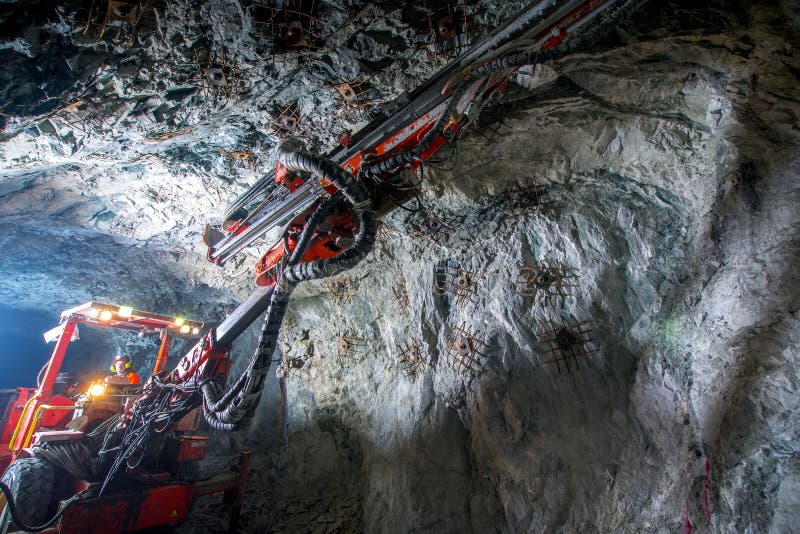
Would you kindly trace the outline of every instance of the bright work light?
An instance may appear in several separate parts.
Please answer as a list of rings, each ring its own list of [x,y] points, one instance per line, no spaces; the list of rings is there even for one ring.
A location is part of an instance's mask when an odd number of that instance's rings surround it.
[[[88,392],[89,396],[94,397],[98,397],[103,395],[106,389],[106,385],[101,383],[93,383],[89,388]]]

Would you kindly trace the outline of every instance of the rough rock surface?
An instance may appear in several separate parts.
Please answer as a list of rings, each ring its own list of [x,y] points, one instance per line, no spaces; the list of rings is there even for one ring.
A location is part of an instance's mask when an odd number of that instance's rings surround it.
[[[687,1],[652,4],[598,48],[541,68],[504,102],[494,103],[505,119],[465,135],[456,154],[425,171],[423,203],[445,226],[434,240],[419,231],[421,216],[398,211],[386,219],[377,248],[360,267],[342,276],[349,298],[333,298],[330,283],[309,283],[295,292],[281,346],[284,360],[297,362],[288,374],[285,413],[275,377],[268,385],[257,420],[243,435],[215,437],[220,466],[244,444],[255,452],[244,512],[244,527],[251,532],[573,532],[644,531],[793,532],[800,528],[799,326],[800,194],[800,117],[798,6],[793,2],[713,2],[695,9]],[[200,223],[205,201],[216,207],[236,194],[239,183],[223,187],[218,201],[197,198],[215,172],[198,165],[185,171],[187,204],[169,200],[153,214],[154,237],[123,246],[132,264],[160,271],[165,283],[187,288],[184,300],[199,305],[217,297],[243,267],[218,275],[185,251],[163,255],[172,234],[157,221],[167,208],[188,211],[174,218],[180,243]],[[73,172],[51,177],[40,168],[34,177],[16,170],[0,184],[43,184],[16,188],[0,208],[4,222],[15,216],[47,221],[52,208],[25,198],[53,198],[60,220],[97,213],[95,206],[72,200],[67,188],[81,189]],[[521,268],[544,259],[573,269],[575,287],[554,304],[522,294]],[[589,357],[553,366],[546,331],[583,320],[590,329]],[[447,356],[461,324],[486,343],[475,369],[460,375]],[[477,272],[474,297],[462,302],[435,289],[449,265]],[[224,529],[226,508],[212,499],[200,503],[185,531]],[[513,210],[514,188],[532,180],[544,187],[541,209],[528,214]],[[418,339],[425,367],[414,380],[398,361],[399,345]],[[337,357],[337,335],[355,339],[352,361]],[[142,202],[140,211],[118,211],[149,230],[141,214],[157,204]],[[0,293],[6,301],[20,295],[19,283],[2,283]],[[19,229],[3,233],[22,250],[30,239]],[[218,126],[222,137],[241,128],[242,115]],[[85,256],[96,250],[90,239],[108,239],[87,232]],[[197,293],[189,280],[210,284],[207,295]],[[210,125],[191,135],[201,144]],[[121,279],[107,290],[126,292]]]
[[[306,361],[289,379],[290,417],[288,439],[267,479],[274,502],[266,516],[252,515],[254,528],[270,525],[277,530],[335,531],[354,522],[369,532],[676,531],[688,524],[717,531],[791,532],[798,528],[798,272],[800,205],[797,58],[793,41],[776,27],[779,8],[752,10],[746,24],[705,32],[640,40],[552,65],[556,74],[507,112],[501,135],[492,144],[468,135],[453,171],[429,170],[424,203],[454,229],[438,245],[412,236],[405,214],[394,215],[373,257],[348,277],[355,285],[351,301],[333,305],[323,290],[294,301],[295,328],[286,340],[289,355]],[[519,267],[546,258],[574,268],[577,276],[572,296],[555,308],[519,296]],[[561,321],[590,321],[595,353],[579,371],[556,373],[541,332]],[[474,303],[461,306],[435,294],[434,270],[445,259],[482,274]],[[484,331],[488,345],[478,371],[461,378],[445,360],[455,325]],[[503,192],[532,178],[547,185],[546,209],[531,217],[504,217]],[[428,369],[416,381],[409,379],[397,362],[398,344],[419,338]],[[367,344],[344,368],[336,359],[335,335],[346,332]],[[404,284],[410,301],[407,306],[392,290]]]

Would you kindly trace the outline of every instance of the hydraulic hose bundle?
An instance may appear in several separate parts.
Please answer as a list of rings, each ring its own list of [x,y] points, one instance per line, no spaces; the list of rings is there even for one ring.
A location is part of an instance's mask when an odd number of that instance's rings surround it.
[[[133,469],[137,467],[147,453],[152,439],[172,429],[174,425],[200,403],[200,394],[197,384],[185,386],[164,383],[155,376],[134,406],[129,419],[122,418],[106,432],[103,445],[99,452],[100,462],[107,465],[105,478],[99,492],[100,496],[123,467]]]
[[[279,331],[291,294],[298,283],[303,281],[328,277],[352,268],[361,261],[374,245],[376,230],[376,216],[371,210],[371,200],[365,187],[333,161],[299,150],[290,150],[286,143],[279,148],[278,159],[288,170],[296,172],[309,172],[316,178],[330,181],[350,205],[353,221],[359,227],[353,245],[341,254],[332,258],[307,262],[300,262],[317,227],[327,215],[337,198],[328,199],[319,206],[307,221],[294,250],[280,272],[268,306],[258,343],[257,349],[247,368],[227,392],[223,392],[222,385],[209,381],[202,385],[204,411],[205,418],[212,427],[225,431],[233,431],[243,428],[252,417],[259,402],[276,344]]]

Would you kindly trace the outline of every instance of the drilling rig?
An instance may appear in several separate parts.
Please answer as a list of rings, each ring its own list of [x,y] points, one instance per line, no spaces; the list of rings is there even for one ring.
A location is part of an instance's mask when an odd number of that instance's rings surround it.
[[[444,146],[456,143],[466,127],[475,121],[483,103],[501,93],[522,68],[556,60],[586,48],[619,24],[620,20],[642,2],[635,0],[537,0],[456,57],[418,88],[389,102],[373,120],[328,154],[313,154],[292,138],[279,145],[277,167],[251,186],[225,212],[220,227],[207,226],[204,236],[208,260],[219,266],[269,232],[280,229],[281,238],[267,248],[255,266],[256,290],[215,328],[208,329],[172,370],[155,372],[127,408],[103,428],[102,439],[91,440],[82,430],[68,430],[57,440],[43,437],[36,445],[19,450],[0,485],[15,527],[26,531],[81,532],[119,532],[177,523],[185,518],[196,492],[160,465],[169,436],[200,411],[211,428],[229,433],[246,427],[258,407],[290,296],[299,283],[333,276],[357,265],[374,246],[378,218],[418,198],[419,185],[408,177]],[[69,492],[41,497],[52,517],[40,525],[28,524],[19,499],[19,488],[32,483],[46,471],[68,473],[83,464],[83,476],[69,476]],[[229,381],[230,353],[234,341],[259,317],[264,317],[257,347],[242,374]],[[24,461],[31,465],[26,469],[14,468]],[[239,473],[247,469],[244,457]],[[18,477],[9,481],[8,472]]]

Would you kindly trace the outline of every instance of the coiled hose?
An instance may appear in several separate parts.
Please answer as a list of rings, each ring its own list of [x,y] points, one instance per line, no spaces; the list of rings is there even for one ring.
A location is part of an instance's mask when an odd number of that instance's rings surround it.
[[[516,53],[511,53],[489,61],[467,74],[454,89],[444,112],[437,121],[416,146],[408,150],[394,155],[385,160],[371,165],[363,170],[364,175],[373,178],[410,164],[421,159],[422,154],[432,146],[437,136],[441,134],[448,138],[453,134],[444,129],[456,112],[459,103],[473,83],[504,70],[553,61],[574,53],[584,48],[613,28],[626,15],[641,4],[643,0],[626,0],[609,11],[601,21],[588,31],[569,38],[559,45],[546,50],[535,49]]]
[[[207,421],[213,428],[224,431],[234,431],[243,428],[252,417],[260,400],[265,380],[277,342],[278,333],[291,295],[297,284],[303,281],[328,277],[352,268],[362,260],[374,245],[377,220],[371,209],[371,199],[365,187],[333,161],[301,150],[290,150],[289,143],[284,143],[278,150],[278,160],[290,171],[310,173],[317,178],[330,181],[350,205],[353,218],[358,230],[353,245],[341,254],[332,258],[307,262],[300,262],[317,227],[333,206],[335,199],[329,199],[319,206],[307,221],[292,255],[279,273],[267,310],[256,350],[247,368],[226,393],[220,384],[212,381],[202,383],[204,414]]]

